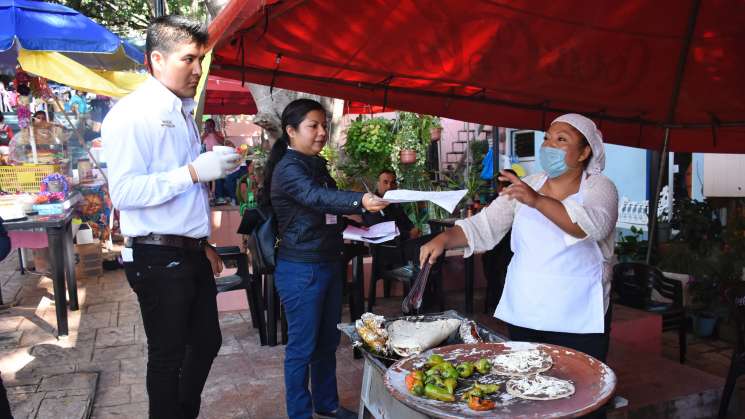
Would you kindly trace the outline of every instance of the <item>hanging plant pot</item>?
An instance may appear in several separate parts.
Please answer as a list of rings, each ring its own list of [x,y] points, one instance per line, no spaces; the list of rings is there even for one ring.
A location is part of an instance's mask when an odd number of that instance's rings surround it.
[[[399,152],[400,162],[403,164],[412,164],[416,162],[417,154],[416,150],[410,149],[404,149]]]

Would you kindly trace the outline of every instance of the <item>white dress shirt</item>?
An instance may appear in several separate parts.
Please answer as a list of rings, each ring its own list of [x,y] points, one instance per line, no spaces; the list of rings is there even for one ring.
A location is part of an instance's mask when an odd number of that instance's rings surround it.
[[[179,235],[195,238],[207,237],[210,233],[208,192],[204,183],[193,184],[187,165],[199,156],[201,145],[196,126],[191,113],[195,106],[193,99],[180,99],[153,77],[149,77],[139,88],[118,102],[110,111],[103,122],[101,135],[108,167],[109,189],[114,207],[120,210],[120,221],[122,234],[129,237],[145,236],[151,233]]]

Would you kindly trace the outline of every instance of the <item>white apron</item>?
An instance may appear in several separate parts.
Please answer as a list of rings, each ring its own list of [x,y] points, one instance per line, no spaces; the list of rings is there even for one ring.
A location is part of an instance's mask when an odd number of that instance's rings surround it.
[[[565,241],[566,233],[536,209],[523,205],[516,214],[513,222],[511,244],[514,255],[508,267],[504,291],[494,316],[512,325],[544,331],[575,333],[604,333],[603,257],[597,242],[590,239],[567,245]],[[579,192],[567,198],[582,203],[583,181]]]

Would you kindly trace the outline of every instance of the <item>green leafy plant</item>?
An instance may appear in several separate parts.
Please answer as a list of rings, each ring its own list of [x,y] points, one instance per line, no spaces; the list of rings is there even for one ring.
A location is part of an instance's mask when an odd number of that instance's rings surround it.
[[[432,117],[419,115],[415,113],[405,112],[398,112],[396,120],[394,124],[394,139],[390,154],[391,165],[396,173],[400,183],[410,180],[410,176],[417,176],[426,175],[425,165],[426,161],[427,149],[430,137],[429,128]],[[415,163],[411,165],[405,165],[400,163],[400,152],[403,150],[413,150],[417,153],[417,158]]]
[[[616,244],[615,252],[621,262],[645,261],[648,240],[642,240],[643,230],[632,225],[630,229],[631,234],[625,235],[621,232],[619,232],[619,238]]]
[[[391,167],[391,151],[393,147],[392,121],[384,118],[376,118],[366,119],[360,116],[350,125],[347,131],[347,139],[344,147],[349,161],[345,166],[349,174],[356,176],[361,175],[368,178],[375,178],[380,171]]]

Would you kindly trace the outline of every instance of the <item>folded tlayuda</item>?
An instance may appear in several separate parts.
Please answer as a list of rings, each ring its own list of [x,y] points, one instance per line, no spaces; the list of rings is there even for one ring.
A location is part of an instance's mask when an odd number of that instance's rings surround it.
[[[455,331],[460,327],[462,321],[455,319],[443,319],[439,320],[422,322],[414,322],[402,320],[398,320],[393,322],[387,326],[388,336],[388,345],[390,350],[403,357],[407,357],[437,346],[449,337]]]

